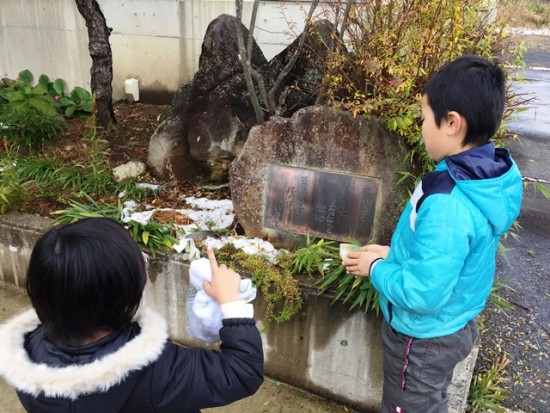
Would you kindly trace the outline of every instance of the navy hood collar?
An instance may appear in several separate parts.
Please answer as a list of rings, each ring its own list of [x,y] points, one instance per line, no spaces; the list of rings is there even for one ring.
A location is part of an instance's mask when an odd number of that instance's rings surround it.
[[[446,158],[447,167],[455,180],[472,180],[496,178],[506,173],[512,166],[512,162],[506,149],[496,148],[494,143],[491,142],[484,145],[450,156]]]

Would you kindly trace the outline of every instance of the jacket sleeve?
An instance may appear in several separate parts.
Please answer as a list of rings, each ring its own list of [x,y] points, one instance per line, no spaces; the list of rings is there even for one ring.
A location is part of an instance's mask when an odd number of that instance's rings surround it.
[[[153,402],[159,412],[189,412],[205,408],[225,405],[254,394],[263,382],[263,354],[261,338],[253,318],[224,319],[220,335],[221,340],[220,351],[197,348],[187,348],[170,343],[155,366],[151,385]]]
[[[421,314],[433,314],[446,304],[455,286],[469,251],[470,242],[475,233],[471,217],[462,201],[448,194],[435,194],[428,197],[422,205],[416,218],[414,231],[408,239],[396,238],[396,248],[400,248],[399,256],[380,262],[374,267],[371,280],[375,288],[391,302],[411,312]]]

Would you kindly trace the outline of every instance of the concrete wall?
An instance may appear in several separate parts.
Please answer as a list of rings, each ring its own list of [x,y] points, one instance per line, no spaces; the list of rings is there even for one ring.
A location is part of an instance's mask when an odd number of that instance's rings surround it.
[[[113,98],[125,100],[124,79],[138,78],[140,87],[140,100],[155,103],[169,103],[178,86],[192,79],[197,70],[203,38],[209,23],[222,13],[235,15],[235,0],[98,0],[108,25],[112,30],[110,40],[113,56]],[[78,11],[74,0],[0,0],[0,77],[16,78],[20,70],[29,69],[37,78],[43,73],[53,79],[62,78],[67,82],[70,89],[78,85],[90,91],[90,77],[91,59],[88,52],[88,37],[84,21]],[[260,1],[254,34],[257,42],[268,60],[281,51],[301,33],[311,0],[287,1],[268,0]],[[249,26],[253,0],[244,0],[243,23]],[[496,9],[496,0],[487,0],[487,8],[493,10],[493,19]],[[321,6],[315,17],[323,18]]]
[[[124,79],[137,78],[140,84],[140,100],[152,102],[169,102],[179,85],[191,80],[197,70],[203,38],[209,23],[222,13],[235,15],[235,0],[97,0],[112,31],[110,38],[113,56],[113,98],[124,99]],[[29,69],[37,78],[43,73],[52,79],[63,78],[70,87],[80,86],[90,90],[90,76],[91,60],[88,50],[88,37],[84,21],[78,11],[74,0],[1,0],[0,5],[0,77],[16,78],[20,70]],[[292,1],[261,1],[256,22],[255,37],[268,60],[283,49],[294,39],[288,24],[299,34],[303,26],[303,17],[305,13],[300,5]],[[243,21],[248,28],[250,19],[252,0],[244,0]],[[309,7],[309,2],[304,0],[305,8]]]
[[[319,295],[316,290],[302,284],[304,303],[302,310],[293,320],[282,324],[274,325],[262,332],[266,362],[265,369],[266,375],[318,395],[354,406],[363,411],[377,411],[381,397],[382,383],[382,346],[379,334],[380,319],[370,312],[366,314],[360,310],[349,311],[347,306],[339,303],[331,305],[331,296]],[[144,304],[162,313],[167,320],[172,338],[185,345],[202,345],[186,334],[186,304],[188,292],[188,264],[175,256],[150,261],[148,283],[144,296]],[[7,214],[0,216],[0,279],[23,287],[26,267],[34,244],[39,235],[53,224],[53,220],[26,215]],[[450,413],[463,413],[478,348],[475,348],[468,358],[457,366],[449,393],[451,398]],[[258,326],[262,331],[264,310],[261,294],[254,302]]]

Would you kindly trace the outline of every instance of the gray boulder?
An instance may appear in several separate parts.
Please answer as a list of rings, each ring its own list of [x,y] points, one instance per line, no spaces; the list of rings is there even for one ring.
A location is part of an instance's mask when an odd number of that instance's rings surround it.
[[[248,31],[234,16],[221,15],[208,26],[203,43],[198,71],[192,81],[181,86],[177,91],[166,119],[161,123],[150,139],[147,163],[153,174],[160,177],[184,180],[200,176],[212,178],[219,178],[227,168],[227,159],[233,159],[232,148],[244,139],[240,129],[248,129],[251,125],[251,106],[249,100],[245,94],[246,88],[237,49],[237,29],[240,29],[244,38],[248,38]],[[254,67],[265,66],[267,62],[258,46],[254,43],[251,62]]]
[[[161,123],[150,139],[148,159],[148,167],[157,177],[183,180],[201,177],[216,180],[227,180],[230,163],[240,152],[247,139],[250,128],[258,123],[250,100],[238,54],[236,28],[240,30],[244,39],[248,39],[248,30],[233,16],[221,15],[210,24],[205,35],[198,71],[192,81],[181,86],[178,90],[166,119]],[[325,20],[312,25],[308,33],[304,33],[268,63],[255,42],[253,46],[251,64],[261,75],[268,91],[276,84],[273,93],[277,107],[274,112],[279,115],[289,116],[297,110],[314,103],[321,84],[323,73],[323,59],[333,32],[333,26]],[[286,65],[295,53],[301,53],[291,70],[285,70]],[[299,49],[299,40],[304,36],[304,47]],[[260,99],[260,105],[265,108],[267,104]],[[280,83],[276,81],[283,72]],[[266,111],[266,118],[271,114]]]
[[[292,118],[274,117],[267,122],[252,128],[242,151],[231,165],[230,176],[231,195],[237,217],[248,237],[260,237],[288,248],[296,248],[305,244],[307,228],[301,227],[302,233],[264,226],[266,218],[265,212],[268,201],[268,190],[271,170],[274,165],[362,176],[372,178],[378,182],[371,236],[371,241],[388,244],[401,209],[401,204],[407,194],[404,186],[398,184],[399,176],[396,171],[406,171],[403,161],[405,152],[401,139],[389,133],[382,122],[376,118],[352,117],[349,113],[322,106],[305,107],[293,114]],[[320,191],[324,188],[315,187],[312,191]],[[311,206],[302,205],[306,210]]]

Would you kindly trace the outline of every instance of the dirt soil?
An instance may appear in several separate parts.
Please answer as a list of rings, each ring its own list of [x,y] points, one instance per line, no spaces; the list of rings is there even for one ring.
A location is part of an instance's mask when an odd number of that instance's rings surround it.
[[[157,105],[135,102],[119,101],[114,106],[117,123],[108,128],[105,132],[105,137],[109,145],[109,163],[114,166],[136,159],[146,162],[149,139],[169,110],[170,105]],[[69,119],[68,125],[63,134],[47,144],[43,149],[46,154],[52,153],[61,159],[68,160],[72,159],[76,162],[81,161],[86,162],[86,148],[88,144],[80,138],[90,134],[91,118]]]
[[[147,162],[147,157],[149,140],[156,128],[165,117],[170,107],[169,105],[159,105],[120,101],[114,105],[117,123],[111,126],[104,132],[97,131],[105,140],[100,150],[107,152],[107,165],[110,169],[132,160]],[[53,157],[75,166],[88,164],[90,160],[91,145],[90,140],[84,137],[90,136],[93,130],[92,118],[86,119],[69,119],[67,127],[62,134],[47,142],[41,153],[45,157],[49,158]],[[211,189],[207,185],[199,186],[197,182],[181,182],[177,183],[158,179],[148,172],[135,180],[160,185],[160,189],[153,194],[144,197],[140,202],[155,206],[161,205],[165,208],[182,208],[184,204],[181,199],[186,196],[201,196],[214,199],[230,197],[228,186],[213,185]],[[50,212],[68,208],[67,201],[71,195],[67,190],[66,194],[60,194],[54,199],[37,196],[31,193],[30,202],[18,208],[21,212],[32,213],[44,216],[56,217]],[[102,203],[116,203],[116,193],[96,200]],[[158,216],[156,220],[160,222],[169,222],[173,217]]]

